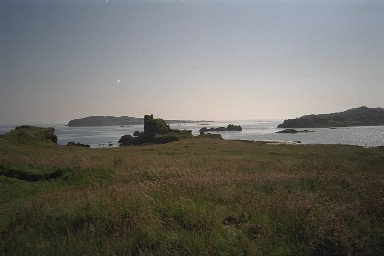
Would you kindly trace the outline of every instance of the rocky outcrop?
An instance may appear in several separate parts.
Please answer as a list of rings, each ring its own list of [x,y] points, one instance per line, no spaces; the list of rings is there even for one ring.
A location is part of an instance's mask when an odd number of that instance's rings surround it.
[[[144,132],[134,131],[134,137],[130,135],[123,135],[119,141],[120,146],[140,145],[147,144],[161,144],[179,140],[185,138],[192,138],[192,131],[171,129],[170,128],[163,119],[157,119],[153,118],[153,115],[144,115]]]
[[[135,131],[133,134],[133,136],[137,136],[136,137],[141,135],[145,132]]]
[[[77,142],[78,143],[71,141],[73,142],[69,142],[68,141],[67,146],[72,146],[83,147],[90,148],[90,145],[86,144],[84,144]]]
[[[134,137],[133,137],[130,135],[123,135],[118,142],[120,146],[121,145],[125,146],[134,145]]]

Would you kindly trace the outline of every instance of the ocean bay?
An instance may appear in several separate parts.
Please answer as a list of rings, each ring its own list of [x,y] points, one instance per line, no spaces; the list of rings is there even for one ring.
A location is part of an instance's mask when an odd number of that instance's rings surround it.
[[[263,141],[294,142],[300,142],[303,144],[343,144],[365,146],[384,146],[384,126],[369,126],[347,127],[323,128],[310,128],[311,133],[299,133],[295,134],[275,133],[282,130],[276,127],[282,120],[263,120],[235,121],[218,121],[209,123],[203,125],[199,123],[182,123],[169,125],[173,129],[179,129],[192,130],[192,135],[199,135],[199,129],[203,127],[217,127],[226,126],[230,124],[240,125],[243,129],[239,131],[211,132],[221,134],[223,139],[230,140]],[[47,127],[54,127],[58,140],[58,144],[65,145],[71,141],[88,144],[93,148],[118,147],[118,140],[124,135],[128,134],[132,135],[136,131],[143,131],[143,125],[117,126],[69,127],[63,124],[40,124],[36,126]],[[0,134],[4,134],[14,128],[14,124],[0,127]]]

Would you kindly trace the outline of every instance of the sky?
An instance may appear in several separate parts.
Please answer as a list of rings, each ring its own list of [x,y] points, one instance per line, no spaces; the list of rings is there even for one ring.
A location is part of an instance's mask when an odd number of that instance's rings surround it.
[[[384,107],[384,1],[303,0],[217,1],[185,1],[71,0],[0,0],[0,125],[11,124],[43,124],[66,123],[72,119],[95,115],[127,116],[142,117],[145,113],[166,119],[213,120],[242,120],[295,118],[307,114],[317,114],[343,111],[353,107]]]

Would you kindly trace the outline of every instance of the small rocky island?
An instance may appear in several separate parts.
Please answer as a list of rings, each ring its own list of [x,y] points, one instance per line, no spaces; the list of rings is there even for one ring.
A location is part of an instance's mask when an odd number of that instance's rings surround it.
[[[278,131],[275,133],[287,133],[291,134],[302,133],[308,133],[313,132],[315,131],[303,130],[287,129],[283,129],[285,130]]]
[[[144,132],[135,131],[133,135],[123,135],[118,142],[120,146],[142,145],[147,144],[161,144],[188,138],[192,138],[192,130],[184,130],[170,129],[170,128],[163,119],[154,119],[152,115],[144,115]]]
[[[228,131],[242,131],[242,127],[240,125],[236,125],[230,124],[226,126],[228,127],[218,127],[216,128],[212,127],[210,128],[204,127],[199,130],[201,132],[199,133],[211,132]]]
[[[287,119],[281,124],[276,127],[281,128],[322,128],[339,127],[362,126],[380,126],[384,125],[384,108],[370,108],[363,106],[364,107],[354,108],[341,112],[333,113],[329,114],[309,115],[303,116],[299,118],[293,119]]]

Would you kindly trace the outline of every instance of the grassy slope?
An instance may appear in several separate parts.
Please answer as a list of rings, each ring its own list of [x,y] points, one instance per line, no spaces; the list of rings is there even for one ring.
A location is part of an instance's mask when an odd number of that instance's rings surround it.
[[[32,146],[9,143],[4,138],[0,138],[0,169],[37,173],[52,173],[60,169],[61,176],[33,182],[0,175],[0,255],[142,255],[326,255],[379,255],[384,249],[383,213],[384,209],[384,149],[365,149],[353,146],[328,145],[264,145],[204,138],[197,138],[160,145],[107,149],[92,149],[56,146],[48,142]]]

